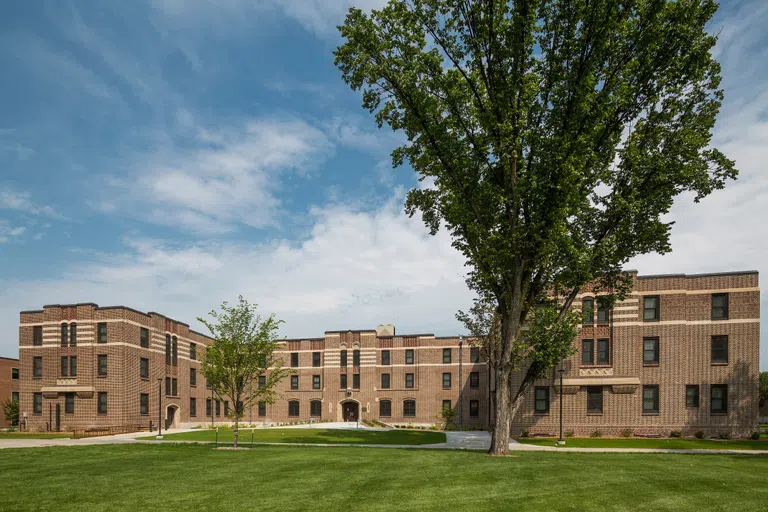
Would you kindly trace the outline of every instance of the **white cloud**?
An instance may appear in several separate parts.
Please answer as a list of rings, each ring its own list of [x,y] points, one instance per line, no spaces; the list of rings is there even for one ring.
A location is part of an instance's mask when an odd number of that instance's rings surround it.
[[[58,219],[66,219],[56,212],[51,206],[43,205],[39,205],[32,201],[30,193],[16,190],[6,185],[0,185],[0,209],[4,209],[15,210],[33,215],[40,215]]]

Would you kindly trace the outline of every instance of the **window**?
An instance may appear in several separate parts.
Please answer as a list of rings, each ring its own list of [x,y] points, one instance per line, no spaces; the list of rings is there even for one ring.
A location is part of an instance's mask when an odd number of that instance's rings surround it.
[[[172,383],[172,396],[177,397],[175,396],[180,396],[178,395],[178,391],[177,382],[178,384],[177,378],[173,378],[171,379]]]
[[[644,337],[643,340],[643,364],[659,364],[659,337]]]
[[[535,412],[540,414],[545,413],[549,413],[550,402],[549,395],[550,391],[549,387],[535,387]]]
[[[711,413],[727,413],[728,409],[728,385],[711,385],[710,396],[710,409]]]
[[[609,341],[608,339],[599,339],[598,341],[597,364],[609,364],[610,360]]]
[[[597,321],[598,325],[604,325],[609,323],[610,313],[610,309],[609,311],[608,305],[604,300],[598,299],[597,304],[598,304],[597,315]]]
[[[224,415],[225,417],[229,417],[229,403],[228,401],[224,401]]]
[[[196,360],[196,344],[194,343],[190,343],[189,354],[190,352],[190,359],[192,360]]]
[[[149,379],[149,359],[147,358],[140,358],[140,378],[145,379]]]
[[[658,321],[660,318],[660,296],[646,296],[643,300],[644,307],[643,310],[643,317],[644,321]]]
[[[347,374],[340,374],[340,389],[347,389],[348,384],[347,379]]]
[[[33,359],[33,378],[41,378],[43,375],[42,356],[34,356]]]
[[[390,417],[391,415],[391,401],[389,400],[382,400],[378,403],[380,403],[380,411],[379,413],[380,417]]]
[[[390,374],[388,373],[383,373],[385,374],[381,374],[381,388],[384,389],[390,389]]]
[[[170,396],[171,392],[171,379],[170,377],[166,377],[165,380],[165,394],[166,396]]]
[[[360,366],[360,350],[355,349],[357,350],[353,350],[353,366],[358,367]]]
[[[77,357],[75,356],[71,356],[70,359],[70,377],[76,377],[77,375]]]
[[[406,373],[405,376],[405,388],[414,388],[414,374],[412,373]]]
[[[321,379],[320,375],[313,375],[312,382],[312,389],[317,390],[321,389]]]
[[[196,398],[190,398],[190,407],[189,405],[190,412],[190,416],[192,417],[196,417]]]
[[[176,336],[172,336],[172,365],[177,367],[178,363],[178,341]]]
[[[310,402],[310,416],[316,417],[320,417],[321,416],[322,408],[322,402],[319,400],[314,400]]]
[[[444,348],[442,354],[443,364],[451,364],[452,355],[451,352],[452,352],[450,348]]]
[[[582,365],[590,365],[594,364],[594,340],[590,339],[583,339],[582,342]]]
[[[712,294],[711,301],[712,306],[711,313],[711,320],[728,320],[728,293],[718,293],[716,294]]]
[[[479,388],[479,372],[471,372],[470,375],[470,388]]]
[[[721,335],[719,336],[712,336],[711,343],[711,364],[728,364],[728,335]]]
[[[217,417],[221,416],[221,404],[219,399],[215,400],[215,409],[216,415]]]
[[[594,299],[590,297],[586,297],[582,299],[582,325],[594,325]]]
[[[405,400],[403,403],[403,417],[415,417],[416,413],[416,404],[414,400]]]
[[[75,323],[71,323],[70,326],[70,346],[76,346],[77,342],[77,324]]]
[[[315,367],[320,367],[321,365],[321,353],[319,352],[313,352],[312,355],[312,366]]]
[[[470,400],[469,405],[469,416],[472,417],[479,417],[479,401],[477,400]]]
[[[61,377],[77,377],[77,360],[76,356],[66,357],[68,356],[61,356]]]
[[[61,346],[63,347],[67,347],[68,345],[68,326],[66,323],[62,323],[61,326]]]
[[[17,380],[20,378],[19,369],[20,368],[12,368],[12,377],[11,375],[12,380]]]
[[[291,367],[295,368],[299,366],[299,354],[296,352],[292,352],[290,355],[290,363]]]
[[[659,385],[647,385],[643,387],[643,413],[650,413],[655,414],[659,412]]]
[[[212,415],[212,400],[209,398],[207,398],[206,401],[206,416],[211,417]]]
[[[33,414],[42,414],[42,393],[38,392],[34,393],[33,394]]]
[[[166,365],[170,365],[171,363],[171,339],[169,334],[166,334],[165,360]]]
[[[34,326],[33,329],[33,345],[36,346],[41,346],[42,344],[43,339],[42,335],[43,331],[42,330],[42,326]]]
[[[290,385],[290,389],[293,390],[298,390],[299,388],[299,379],[298,375],[292,375],[291,378]]]
[[[65,393],[65,414],[74,414],[75,408],[75,393]]]
[[[196,379],[197,373],[196,368],[190,368],[190,386],[196,387]]]
[[[603,412],[603,386],[587,386],[587,413],[602,414]]]
[[[68,357],[63,355],[60,359],[60,376],[63,377],[68,377]]]
[[[472,363],[476,363],[480,362],[480,352],[478,347],[471,347],[470,350],[470,362]]]
[[[107,392],[99,392],[98,395],[97,414],[107,414]]]
[[[149,330],[146,328],[140,328],[140,346],[143,348],[149,348]]]
[[[353,375],[353,383],[352,388],[355,389],[360,389],[360,374],[356,373],[354,374]]]
[[[266,376],[262,375],[263,376],[259,376],[258,381],[258,387],[260,388],[264,388],[266,385]]]
[[[107,355],[101,354],[97,356],[98,368],[97,372],[98,376],[107,376]]]
[[[97,342],[100,343],[107,343],[107,323],[98,323],[97,326]]]
[[[341,350],[340,355],[340,366],[342,367],[346,367],[347,365],[347,350]]]
[[[686,385],[686,407],[699,407],[699,385]]]
[[[443,373],[442,376],[442,383],[443,389],[450,389],[451,387],[451,373]]]
[[[258,409],[257,413],[259,417],[265,417],[266,415],[266,402],[262,401],[258,401]]]
[[[300,405],[299,401],[289,401],[288,404],[288,416],[292,417],[296,417],[299,416],[300,412]]]
[[[384,365],[390,365],[391,363],[391,351],[389,350],[382,350],[381,353],[381,364]]]
[[[442,403],[442,410],[448,409],[449,410],[453,409],[451,400],[443,400]]]
[[[414,353],[413,349],[406,349],[405,352],[405,364],[414,364]]]

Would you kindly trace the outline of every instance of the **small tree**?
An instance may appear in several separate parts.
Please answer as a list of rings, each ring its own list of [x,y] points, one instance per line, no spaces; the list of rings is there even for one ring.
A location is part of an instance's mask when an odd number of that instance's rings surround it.
[[[3,409],[5,417],[6,422],[10,423],[13,427],[14,426],[18,425],[19,419],[19,402],[10,398],[8,398],[3,404]]]
[[[759,406],[763,407],[768,399],[768,371],[760,372],[759,389]]]
[[[439,416],[442,421],[444,426],[443,428],[447,431],[452,422],[456,415],[456,411],[451,407],[443,407]]]
[[[276,397],[275,387],[291,370],[282,367],[282,361],[273,354],[278,347],[278,328],[282,321],[276,320],[272,314],[265,319],[256,314],[257,305],[252,305],[240,295],[239,303],[231,307],[226,301],[221,304],[221,312],[212,311],[208,314],[215,320],[211,322],[198,318],[210,331],[215,341],[207,349],[202,362],[201,372],[211,385],[217,397],[222,400],[227,399],[233,404],[231,415],[234,421],[234,448],[238,447],[239,423],[243,416],[245,408],[251,406],[257,401],[273,403]],[[262,385],[258,385],[261,377],[264,377]]]

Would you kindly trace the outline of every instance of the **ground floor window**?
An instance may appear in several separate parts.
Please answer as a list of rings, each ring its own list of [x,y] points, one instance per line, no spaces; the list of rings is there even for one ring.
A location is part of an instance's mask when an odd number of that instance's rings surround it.
[[[643,413],[659,413],[659,385],[647,385],[643,387]]]
[[[215,402],[216,416],[221,416],[221,405],[220,400],[216,400]]]
[[[549,394],[550,391],[548,387],[535,387],[535,412],[543,414],[549,412],[550,403]]]
[[[196,417],[196,399],[194,398],[190,398],[190,416],[192,417]]]
[[[710,398],[710,407],[711,413],[727,413],[728,389],[728,385],[711,385]]]
[[[314,400],[310,402],[310,416],[318,417],[321,416],[322,406],[322,402],[319,400]]]
[[[389,400],[381,400],[380,403],[380,414],[379,412],[380,417],[390,417],[391,415],[391,401]]]
[[[449,410],[452,409],[452,404],[451,400],[443,400],[442,403],[442,410],[449,409]]]
[[[289,401],[288,404],[288,416],[294,417],[299,416],[300,410],[300,408],[299,401]]]
[[[258,416],[261,417],[265,417],[266,415],[266,402],[262,401],[258,402]]]
[[[107,414],[107,392],[99,392],[98,395],[97,414]]]
[[[34,393],[33,396],[33,414],[42,414],[42,393]]]
[[[143,415],[149,415],[149,394],[142,393],[141,395],[140,393],[140,414]]]
[[[405,400],[403,403],[403,417],[415,417],[416,413],[416,402],[413,400]]]
[[[587,413],[600,414],[603,412],[603,386],[587,386]]]
[[[479,401],[477,400],[470,400],[469,407],[469,413],[470,417],[479,417]]]
[[[699,385],[686,385],[686,407],[699,407]]]
[[[209,398],[207,398],[206,401],[206,416],[212,416],[212,400]]]

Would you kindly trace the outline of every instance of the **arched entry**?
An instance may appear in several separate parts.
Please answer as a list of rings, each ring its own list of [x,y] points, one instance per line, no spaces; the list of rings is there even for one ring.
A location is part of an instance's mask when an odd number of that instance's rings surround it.
[[[179,409],[178,405],[174,404],[170,404],[166,406],[165,423],[164,428],[167,430],[173,428],[179,428],[180,424],[180,416]]]
[[[359,403],[355,401],[345,401],[341,403],[342,420],[349,422],[355,422],[359,420]]]

